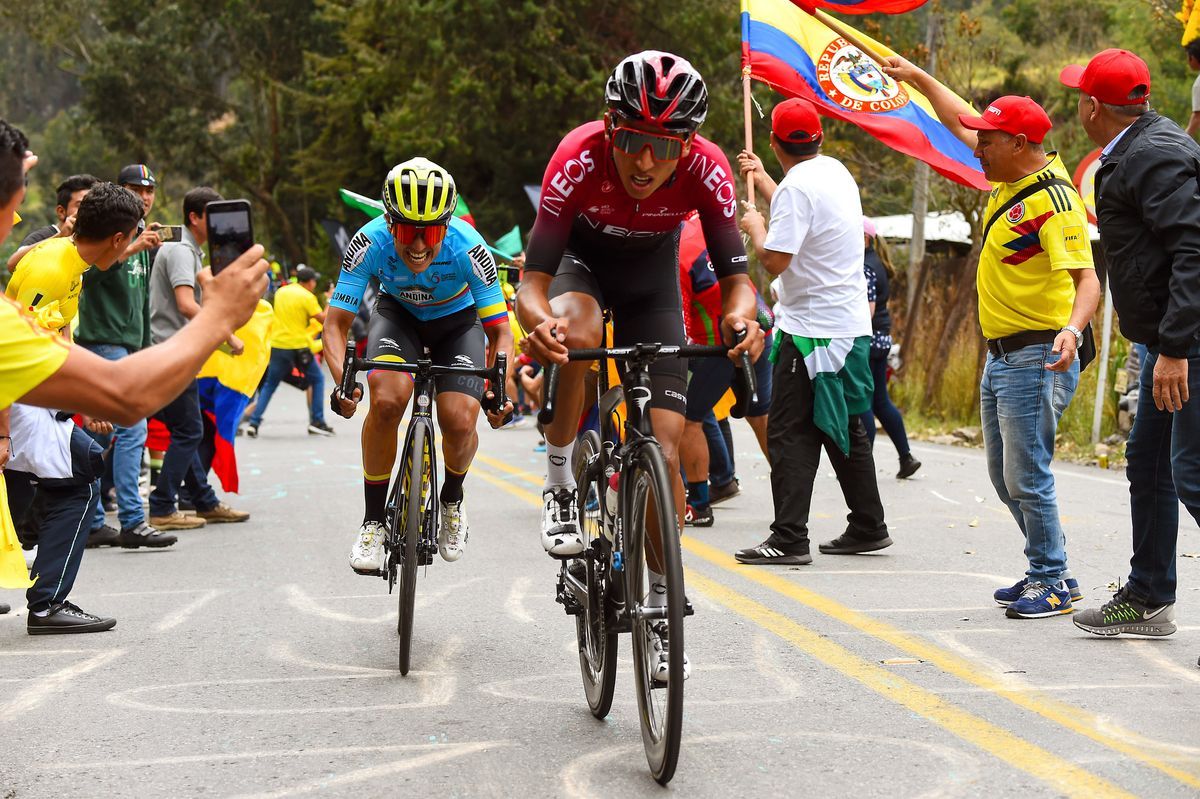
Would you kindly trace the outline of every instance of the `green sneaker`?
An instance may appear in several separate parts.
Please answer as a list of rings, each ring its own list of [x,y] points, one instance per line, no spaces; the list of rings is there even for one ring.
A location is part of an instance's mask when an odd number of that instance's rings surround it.
[[[1174,603],[1154,607],[1148,606],[1131,594],[1127,586],[1122,586],[1111,600],[1098,609],[1090,609],[1075,613],[1073,623],[1079,628],[1098,635],[1111,636],[1122,634],[1131,634],[1149,636],[1165,636],[1174,633],[1177,628],[1174,617]]]

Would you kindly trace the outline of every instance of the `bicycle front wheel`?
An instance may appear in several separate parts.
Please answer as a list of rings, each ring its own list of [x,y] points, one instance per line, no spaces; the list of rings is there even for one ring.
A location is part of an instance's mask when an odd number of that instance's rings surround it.
[[[596,431],[587,431],[576,447],[575,477],[578,488],[579,521],[585,548],[580,560],[586,571],[587,598],[581,613],[576,616],[577,637],[581,675],[590,711],[598,719],[606,718],[610,710],[614,695],[616,671],[617,634],[608,621],[607,587],[612,575],[609,560],[610,546],[602,533],[603,520],[600,505],[604,500],[605,483],[603,465],[600,460],[601,442]]]
[[[649,767],[656,781],[664,785],[672,779],[677,765],[682,726],[684,687],[684,628],[685,602],[677,515],[665,458],[656,442],[641,446],[622,476],[622,508],[627,524],[625,558],[626,597],[631,618],[635,681],[644,747]],[[655,680],[660,671],[657,627],[665,622],[669,636],[666,681]],[[666,595],[651,601],[652,589],[648,572],[652,565],[662,575]]]
[[[398,623],[399,645],[398,665],[402,675],[406,675],[410,667],[411,642],[414,620],[416,580],[420,556],[418,546],[426,515],[431,511],[429,506],[432,482],[431,435],[425,420],[414,420],[410,425],[404,450],[404,460],[399,487],[401,503],[393,517],[393,540],[402,540],[402,556],[399,571],[399,618]]]

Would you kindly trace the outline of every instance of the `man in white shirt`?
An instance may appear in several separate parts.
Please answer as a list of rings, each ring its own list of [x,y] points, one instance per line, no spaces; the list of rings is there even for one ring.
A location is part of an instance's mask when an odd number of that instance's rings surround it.
[[[747,204],[741,223],[766,271],[780,278],[777,334],[771,355],[774,364],[772,401],[768,416],[768,445],[775,516],[770,535],[762,544],[735,553],[743,564],[810,564],[808,521],[813,486],[824,447],[834,468],[850,511],[845,533],[819,547],[822,554],[858,554],[891,546],[880,500],[870,442],[858,415],[869,407],[873,388],[868,359],[871,325],[863,267],[862,212],[858,186],[841,161],[819,154],[824,132],[814,105],[798,97],[778,104],[772,113],[771,147],[786,175],[777,186],[754,154],[743,150],[738,164],[770,206],[770,230],[754,206]]]

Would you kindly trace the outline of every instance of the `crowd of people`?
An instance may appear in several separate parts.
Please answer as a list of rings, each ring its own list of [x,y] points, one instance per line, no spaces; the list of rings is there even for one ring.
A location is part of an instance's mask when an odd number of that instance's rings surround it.
[[[716,416],[725,394],[745,389],[739,356],[755,360],[759,401],[739,407],[769,463],[773,506],[769,534],[735,554],[746,565],[811,564],[810,519],[813,488],[823,451],[832,465],[849,510],[844,531],[816,547],[821,555],[863,554],[893,546],[873,451],[877,418],[897,451],[900,479],[920,469],[887,388],[891,332],[887,248],[863,214],[858,184],[844,164],[824,153],[825,132],[815,105],[798,97],[780,102],[771,112],[770,147],[782,177],[749,150],[735,160],[758,202],[735,200],[734,168],[718,146],[698,134],[709,110],[705,81],[685,59],[648,50],[623,59],[605,82],[605,117],[569,132],[550,159],[516,294],[508,297],[489,247],[473,226],[453,216],[458,189],[446,168],[420,157],[393,166],[382,183],[383,213],[351,238],[325,308],[316,297],[318,274],[306,267],[275,293],[269,361],[245,431],[256,438],[279,382],[298,375],[310,391],[308,433],[326,436],[324,373],[312,350],[342,353],[352,332],[371,359],[482,367],[519,345],[521,358],[509,389],[537,405],[542,366],[560,366],[556,418],[543,429],[546,465],[540,540],[550,557],[572,559],[583,550],[572,458],[581,420],[588,418],[591,364],[568,360],[569,350],[610,342],[724,343],[729,361],[658,361],[651,369],[650,417],[671,472],[680,525],[711,526],[713,505],[738,492],[731,449]],[[1128,50],[1107,50],[1059,77],[1078,94],[1078,122],[1103,152],[1096,180],[1097,215],[1114,303],[1125,335],[1146,347],[1136,419],[1127,448],[1134,547],[1129,578],[1102,607],[1074,612],[1082,594],[1069,567],[1052,466],[1057,426],[1092,355],[1090,323],[1100,300],[1085,207],[1060,156],[1042,146],[1053,122],[1032,97],[1000,96],[980,114],[903,57],[888,58],[882,71],[924,93],[946,129],[972,149],[990,183],[978,270],[978,316],[987,348],[979,401],[989,477],[1024,538],[1025,574],[993,595],[1011,619],[1073,615],[1077,627],[1098,634],[1173,634],[1179,501],[1200,520],[1200,410],[1189,396],[1200,384],[1200,148],[1182,128],[1151,110],[1148,67]],[[7,303],[0,304],[0,454],[12,513],[38,541],[27,619],[30,634],[111,629],[115,620],[87,613],[68,600],[85,544],[162,547],[176,543],[174,531],[249,518],[220,500],[209,482],[196,369],[219,344],[236,357],[245,344],[236,334],[268,287],[257,246],[214,279],[204,268],[205,207],[221,195],[204,186],[185,194],[179,239],[163,242],[162,226],[147,222],[155,197],[155,175],[144,165],[130,165],[111,183],[86,175],[69,176],[58,188],[57,223],[32,232],[13,256]],[[346,396],[338,358],[330,358],[332,411],[347,418],[368,402],[362,437],[364,515],[351,547],[351,569],[377,575],[384,566],[384,526],[399,425],[414,390],[410,378],[378,369]],[[480,377],[440,376],[436,400],[442,448],[440,555],[449,562],[462,558],[470,535],[463,486],[479,443],[479,410],[494,428],[513,423]],[[0,122],[0,237],[8,234],[33,157],[21,132]],[[138,485],[149,415],[163,423],[170,439],[143,512]],[[103,470],[111,469],[119,528],[106,527],[100,487]],[[773,281],[766,299],[749,279],[747,246]],[[665,600],[665,586],[651,563],[649,604]],[[670,633],[661,622],[654,643],[665,665]]]

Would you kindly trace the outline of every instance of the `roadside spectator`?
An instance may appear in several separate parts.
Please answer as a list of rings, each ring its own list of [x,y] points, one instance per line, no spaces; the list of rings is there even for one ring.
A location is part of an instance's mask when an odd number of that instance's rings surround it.
[[[74,231],[75,220],[79,205],[83,198],[92,187],[101,182],[99,178],[89,174],[70,175],[56,189],[56,204],[55,212],[59,223],[45,226],[34,230],[23,239],[20,246],[8,259],[7,266],[10,272],[14,270],[21,258],[37,243],[53,237],[69,238]]]
[[[1191,107],[1192,111],[1186,127],[1186,133],[1194,138],[1200,129],[1200,74],[1198,74],[1192,86],[1191,95]],[[1191,41],[1185,47],[1188,67],[1193,71],[1200,72],[1200,38]]]
[[[122,260],[106,271],[90,270],[84,274],[79,310],[79,324],[75,337],[80,345],[110,361],[116,361],[150,345],[148,286],[151,251],[161,244],[156,230],[147,229],[125,249]],[[103,505],[98,506],[88,539],[88,547],[115,545],[127,548],[170,546],[176,542],[176,536],[160,532],[147,524],[138,488],[147,428],[144,419],[131,426],[114,426],[114,435],[95,435],[96,440],[107,450],[116,492],[119,530],[106,525]],[[128,165],[119,172],[118,183],[137,196],[141,205],[143,223],[148,217],[155,202],[155,178],[146,165]]]
[[[312,339],[309,329],[313,320],[323,324],[326,315],[315,295],[318,278],[316,272],[303,264],[296,271],[296,282],[282,287],[274,294],[274,326],[271,333],[271,352],[269,364],[246,429],[246,436],[257,437],[262,420],[271,399],[283,378],[297,368],[304,375],[309,393],[309,419],[307,430],[309,434],[330,436],[335,433],[324,418],[325,393],[323,371],[310,346]]]
[[[771,359],[775,365],[767,434],[775,517],[769,537],[759,545],[735,553],[740,562],[758,564],[811,564],[808,524],[814,483],[824,448],[833,467],[850,511],[845,533],[819,547],[822,554],[856,554],[882,549],[892,544],[884,518],[869,441],[860,416],[870,405],[871,381],[868,357],[871,330],[863,271],[862,212],[858,185],[842,163],[820,153],[824,133],[814,105],[796,97],[779,103],[773,111],[770,145],[786,176],[777,186],[753,152],[739,154],[739,167],[771,207],[769,233],[762,215],[748,203],[741,224],[765,270],[782,278],[782,292]]]
[[[1142,362],[1136,415],[1126,449],[1133,545],[1128,579],[1107,604],[1074,616],[1076,626],[1099,635],[1132,634],[1162,636],[1175,632],[1176,566],[1179,502],[1200,522],[1200,396],[1200,353],[1200,146],[1175,123],[1149,109],[1151,78],[1146,62],[1128,51],[1111,49],[1098,54],[1084,67],[1073,65],[1061,70],[1061,83],[1079,90],[1078,115],[1085,132],[1102,150],[1096,185],[1098,227],[1107,262],[1112,298],[1124,336],[1148,348]]]
[[[171,438],[156,485],[149,498],[149,524],[159,530],[194,529],[207,523],[244,522],[250,514],[232,508],[218,499],[208,481],[197,452],[204,434],[197,383],[193,374],[191,382],[180,394],[156,414],[168,429]],[[188,191],[183,200],[184,228],[181,241],[164,244],[156,255],[149,285],[152,339],[157,344],[167,341],[182,330],[189,321],[201,312],[202,292],[197,276],[203,266],[202,246],[207,240],[206,204],[222,199],[216,191],[206,186]],[[179,488],[184,484],[196,509],[196,515],[185,515],[177,507]],[[226,341],[235,354],[241,351],[241,342],[231,333]]]
[[[922,465],[912,456],[902,415],[890,399],[887,379],[888,359],[893,343],[891,333],[892,321],[887,307],[890,294],[891,269],[881,237],[877,238],[874,223],[864,216],[864,236],[865,240],[864,273],[867,279],[867,296],[871,312],[872,334],[870,353],[870,365],[874,387],[871,407],[862,418],[873,448],[876,436],[875,418],[878,417],[899,455],[899,469],[896,479],[905,479],[912,476]]]
[[[987,203],[978,272],[979,320],[989,351],[980,388],[983,435],[990,477],[999,498],[1007,506],[1025,537],[1026,577],[993,593],[1009,618],[1041,618],[1070,613],[1081,596],[1077,582],[1070,575],[1051,464],[1057,426],[1078,385],[1080,366],[1076,355],[1101,293],[1088,240],[1086,209],[1059,155],[1046,152],[1041,144],[1053,125],[1043,109],[1029,97],[1005,96],[994,101],[980,116],[950,91],[906,60],[893,56],[884,70],[893,78],[906,81],[926,94],[944,125],[976,153],[986,177],[994,186]]]

